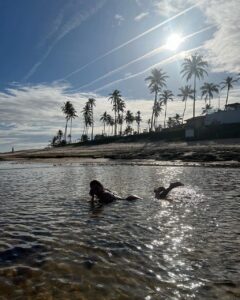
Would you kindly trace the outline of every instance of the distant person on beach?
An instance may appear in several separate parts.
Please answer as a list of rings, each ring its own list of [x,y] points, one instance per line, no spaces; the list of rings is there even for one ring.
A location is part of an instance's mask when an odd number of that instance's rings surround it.
[[[119,197],[119,196],[115,194],[111,191],[105,188],[104,187],[99,181],[95,180],[94,180],[90,182],[90,191],[89,193],[92,198],[91,197],[92,204],[94,201],[94,197],[95,195],[98,199],[100,204],[107,204],[117,200],[127,200],[129,201],[134,200],[141,199],[140,197],[133,195],[131,195],[126,198]],[[176,183],[171,183],[169,187],[168,188],[160,187],[156,189],[154,189],[155,197],[158,199],[164,199],[172,189],[177,188],[175,187],[183,186],[183,184],[179,182],[174,182]]]
[[[14,147],[12,147],[12,153],[14,153]]]

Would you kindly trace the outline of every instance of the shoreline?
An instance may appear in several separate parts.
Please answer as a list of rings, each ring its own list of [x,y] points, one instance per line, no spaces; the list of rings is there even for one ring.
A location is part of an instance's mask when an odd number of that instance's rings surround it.
[[[13,153],[0,153],[0,161],[29,162],[41,162],[57,164],[62,163],[100,163],[108,164],[117,161],[122,164],[127,162],[136,164],[141,161],[141,164],[160,165],[171,165],[178,166],[182,165],[186,166],[188,165],[192,166],[197,165],[217,167],[223,166],[240,167],[240,139],[205,141],[183,142],[165,142],[161,141],[157,142],[113,143],[98,145],[78,146],[80,147],[72,146],[46,149],[28,150],[17,151]]]

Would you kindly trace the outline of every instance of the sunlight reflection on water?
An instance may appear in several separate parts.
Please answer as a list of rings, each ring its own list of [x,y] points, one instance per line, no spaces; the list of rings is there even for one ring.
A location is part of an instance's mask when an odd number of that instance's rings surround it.
[[[194,299],[237,299],[240,295],[239,280],[240,276],[239,255],[239,178],[237,169],[206,169],[198,167],[129,166],[89,165],[58,166],[27,164],[22,165],[0,163],[0,214],[0,299]],[[144,199],[134,202],[120,201],[98,209],[92,210],[89,204],[89,182],[94,178],[99,179],[110,189],[122,195],[137,194]],[[153,189],[161,185],[167,186],[171,181],[181,181],[186,185],[172,191],[167,200],[161,201],[153,198]]]

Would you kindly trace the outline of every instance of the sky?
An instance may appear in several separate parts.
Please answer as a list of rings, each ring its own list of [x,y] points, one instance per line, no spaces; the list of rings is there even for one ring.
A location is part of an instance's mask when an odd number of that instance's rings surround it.
[[[15,150],[46,147],[51,139],[59,129],[64,130],[65,120],[60,107],[68,100],[73,103],[79,116],[73,122],[73,141],[80,138],[83,128],[82,108],[89,97],[94,97],[96,101],[95,116],[95,132],[100,133],[102,129],[99,119],[104,110],[112,114],[112,109],[108,99],[110,93],[119,88],[128,108],[135,114],[140,109],[143,118],[142,129],[147,128],[147,121],[150,116],[153,103],[153,95],[149,92],[145,79],[154,67],[160,68],[168,74],[167,87],[176,95],[173,102],[169,103],[168,116],[173,116],[177,113],[182,114],[184,104],[177,96],[180,87],[186,85],[186,80],[180,77],[181,66],[184,58],[198,51],[209,64],[208,76],[198,83],[198,100],[196,104],[196,112],[200,115],[205,102],[200,97],[199,87],[205,82],[212,82],[218,84],[228,76],[236,77],[240,70],[240,9],[239,0],[84,0],[6,0],[0,0],[0,152],[10,151],[13,146]],[[172,35],[184,37],[182,43],[174,50],[166,46],[168,40]],[[238,83],[230,93],[229,103],[240,102],[240,87]],[[227,91],[223,90],[220,96],[220,107],[223,108]],[[190,100],[186,113],[186,118],[192,117],[192,103]],[[212,102],[215,108],[219,108],[219,97]],[[163,114],[159,119],[162,124]]]

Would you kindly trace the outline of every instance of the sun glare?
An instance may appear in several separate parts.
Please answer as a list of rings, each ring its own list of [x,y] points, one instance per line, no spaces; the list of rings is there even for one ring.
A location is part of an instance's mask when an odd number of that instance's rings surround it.
[[[169,50],[172,50],[173,51],[177,49],[182,42],[183,40],[182,36],[179,34],[172,34],[172,36],[171,34],[167,40],[165,47]]]

